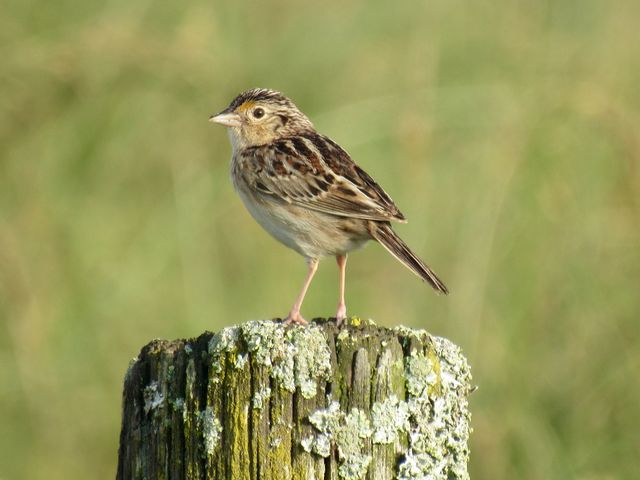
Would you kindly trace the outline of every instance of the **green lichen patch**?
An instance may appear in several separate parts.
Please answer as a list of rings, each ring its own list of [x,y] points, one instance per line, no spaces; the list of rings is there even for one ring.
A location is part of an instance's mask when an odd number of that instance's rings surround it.
[[[220,441],[222,434],[222,426],[215,413],[212,407],[208,407],[199,413],[198,418],[200,430],[201,430],[204,443],[204,452],[206,456],[212,456]]]

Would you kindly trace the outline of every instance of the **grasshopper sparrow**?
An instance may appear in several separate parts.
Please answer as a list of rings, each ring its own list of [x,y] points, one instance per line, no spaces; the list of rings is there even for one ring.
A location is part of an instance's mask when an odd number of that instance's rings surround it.
[[[388,195],[366,172],[356,165],[347,152],[329,138],[317,132],[309,119],[286,97],[280,93],[269,89],[252,89],[240,94],[220,113],[210,117],[210,121],[226,126],[232,146],[231,177],[235,187],[246,207],[257,222],[279,241],[301,254],[307,261],[308,271],[303,287],[286,319],[287,323],[306,324],[300,312],[302,302],[317,268],[319,259],[328,256],[335,256],[339,267],[339,301],[336,316],[339,326],[347,316],[344,296],[347,253],[361,247],[369,240],[376,240],[410,270],[432,286],[437,292],[448,293],[446,286],[426,264],[414,254],[392,229],[391,222],[406,222],[405,218]]]

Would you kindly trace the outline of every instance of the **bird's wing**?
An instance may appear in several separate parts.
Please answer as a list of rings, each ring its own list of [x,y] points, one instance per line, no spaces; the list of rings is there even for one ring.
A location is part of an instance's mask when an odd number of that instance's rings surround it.
[[[406,222],[405,217],[386,193],[368,174],[354,163],[346,152],[333,141],[314,132],[309,132],[304,135],[278,140],[268,145],[247,148],[240,154],[243,165],[239,170],[246,184],[253,189],[265,195],[273,196],[285,202],[333,215],[382,221],[392,221]]]

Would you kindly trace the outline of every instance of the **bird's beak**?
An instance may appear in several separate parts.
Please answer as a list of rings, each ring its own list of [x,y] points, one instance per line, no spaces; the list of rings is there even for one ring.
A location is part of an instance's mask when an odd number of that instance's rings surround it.
[[[241,123],[241,118],[238,114],[230,112],[222,112],[216,115],[212,115],[209,119],[210,122],[217,123],[221,124],[228,127],[237,127],[241,126],[242,122]]]

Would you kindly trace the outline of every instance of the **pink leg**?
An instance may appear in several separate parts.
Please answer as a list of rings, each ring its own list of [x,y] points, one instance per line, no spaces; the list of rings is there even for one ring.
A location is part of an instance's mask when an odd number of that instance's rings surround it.
[[[343,323],[346,318],[346,313],[347,313],[345,301],[345,280],[346,268],[347,254],[343,255],[337,255],[336,258],[339,269],[339,301],[336,316],[337,324],[339,328]]]
[[[307,321],[301,316],[300,311],[306,293],[314,275],[317,269],[319,261],[316,259],[308,259],[308,272],[302,289],[293,307],[284,322],[286,324],[294,323],[302,325],[307,324]]]

